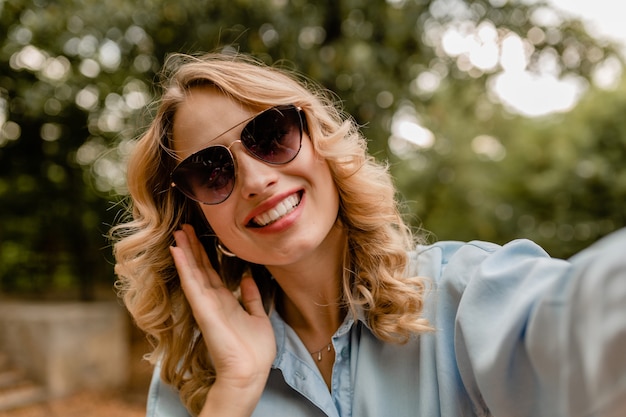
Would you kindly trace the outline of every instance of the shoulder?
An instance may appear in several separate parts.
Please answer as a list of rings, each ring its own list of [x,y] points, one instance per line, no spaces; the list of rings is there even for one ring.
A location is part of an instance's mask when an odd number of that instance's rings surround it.
[[[456,241],[444,241],[435,243],[431,245],[419,245],[409,254],[411,274],[422,276],[433,280],[438,283],[447,280],[457,281],[457,284],[465,285],[469,280],[491,275],[509,275],[515,271],[520,272],[519,268],[523,266],[527,268],[536,263],[558,261],[551,258],[540,246],[529,240],[519,238],[504,245],[481,241],[460,242]]]

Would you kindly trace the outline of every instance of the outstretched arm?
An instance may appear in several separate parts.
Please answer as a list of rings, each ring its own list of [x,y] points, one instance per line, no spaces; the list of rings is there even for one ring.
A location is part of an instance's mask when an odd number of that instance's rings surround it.
[[[493,415],[603,416],[610,417],[626,415],[626,263],[626,228],[598,242],[568,261],[552,259],[531,242],[516,241],[499,248],[483,244],[471,244],[461,247],[448,262],[441,284],[451,289],[440,299],[440,305],[457,303],[455,337],[455,350],[460,376],[476,407],[488,409]]]

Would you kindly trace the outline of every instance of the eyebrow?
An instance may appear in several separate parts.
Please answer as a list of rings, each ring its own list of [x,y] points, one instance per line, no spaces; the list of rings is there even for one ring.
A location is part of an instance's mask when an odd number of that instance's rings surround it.
[[[223,136],[229,132],[233,130],[239,126],[248,122],[249,122],[261,114],[274,107],[270,107],[268,108],[263,110],[237,123],[233,126],[227,129],[211,139],[206,143],[210,143]]]

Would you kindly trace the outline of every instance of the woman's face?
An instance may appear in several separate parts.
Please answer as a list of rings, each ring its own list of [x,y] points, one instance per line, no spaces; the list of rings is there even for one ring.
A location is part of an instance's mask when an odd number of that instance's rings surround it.
[[[251,156],[238,140],[246,123],[242,123],[258,113],[257,109],[248,108],[221,93],[216,88],[208,87],[195,87],[175,113],[173,127],[173,148],[182,160],[196,151],[212,145],[228,145],[235,159],[236,173],[234,189],[224,202],[213,205],[200,205],[207,220],[223,244],[240,258],[250,262],[271,266],[286,266],[304,262],[322,254],[327,247],[336,247],[340,232],[330,233],[337,219],[339,199],[337,190],[326,162],[315,153],[308,135],[303,131],[301,152],[290,162],[283,165],[270,165]]]

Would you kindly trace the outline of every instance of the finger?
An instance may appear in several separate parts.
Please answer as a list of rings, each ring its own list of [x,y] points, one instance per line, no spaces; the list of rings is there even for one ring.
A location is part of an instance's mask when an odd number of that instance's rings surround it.
[[[210,262],[203,246],[198,239],[192,226],[188,225],[183,225],[181,230],[174,232],[177,245],[179,247],[185,252],[190,267],[207,276],[210,285],[214,288],[219,288],[224,286],[220,277],[213,268]]]
[[[263,306],[262,298],[260,292],[256,283],[252,277],[248,275],[243,275],[240,286],[241,290],[241,295],[243,304],[247,312],[252,315],[258,317],[267,316]]]
[[[201,283],[192,272],[192,268],[189,264],[189,258],[185,252],[181,247],[170,247],[170,251],[179,275],[182,288],[185,294],[189,294],[189,296],[200,293],[201,292],[196,290],[202,285]]]
[[[187,234],[183,230],[178,230],[173,233],[176,243],[175,251],[170,250],[174,259],[179,275],[190,273],[195,270],[201,273],[199,266],[198,266]]]
[[[192,252],[194,257],[199,265],[202,265],[202,257],[205,252],[203,246],[199,241],[196,234],[194,229],[191,225],[187,224],[182,224],[181,230],[185,235],[189,244],[189,246]]]
[[[198,238],[192,225],[187,224],[183,224],[182,229],[186,235],[191,245],[192,250],[196,259],[199,260],[199,264],[208,270],[213,270],[212,265],[206,253],[206,251],[203,245]]]
[[[176,247],[169,247],[178,271],[182,290],[191,307],[194,316],[201,328],[210,323],[215,316],[211,311],[217,306],[215,297],[216,297],[215,291],[211,286],[205,275],[194,273],[198,271],[190,268],[188,262],[189,258],[183,249]]]

